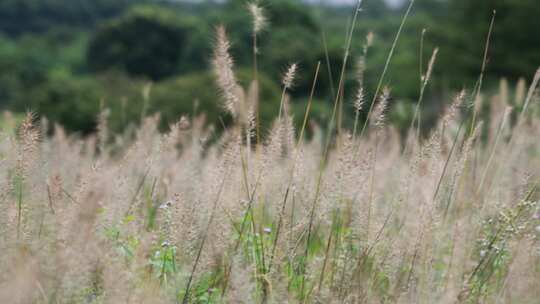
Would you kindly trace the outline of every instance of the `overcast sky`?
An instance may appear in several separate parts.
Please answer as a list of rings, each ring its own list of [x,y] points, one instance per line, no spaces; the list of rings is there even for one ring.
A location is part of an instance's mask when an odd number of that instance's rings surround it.
[[[352,4],[357,2],[359,0],[323,0],[321,1],[329,3],[344,4]],[[405,0],[384,0],[386,3],[392,7],[396,7],[401,5]],[[315,2],[320,2],[321,0],[310,0],[308,1]]]
[[[319,3],[321,2],[331,4],[331,3],[336,4],[351,4],[351,5],[357,2],[359,0],[302,0],[306,2]],[[387,3],[390,7],[392,7],[396,8],[403,4],[403,3],[408,0],[377,0],[379,1],[383,1]],[[177,1],[180,2],[198,2],[202,0],[164,0],[173,2]],[[219,1],[224,1],[222,0],[216,0]]]
[[[303,0],[303,1],[315,3],[321,3],[319,2],[327,3],[342,4],[340,5],[347,4],[353,4],[357,2],[359,0]],[[408,0],[377,0],[379,1],[383,1],[387,3],[390,7],[398,7],[402,4]],[[198,2],[202,0],[164,0],[174,2],[176,1],[181,2]],[[219,1],[224,1],[222,0],[216,0]]]

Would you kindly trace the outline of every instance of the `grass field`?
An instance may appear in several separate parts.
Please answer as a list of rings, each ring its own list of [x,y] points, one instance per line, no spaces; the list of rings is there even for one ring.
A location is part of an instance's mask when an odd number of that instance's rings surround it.
[[[398,130],[385,120],[387,109],[392,101],[390,89],[383,88],[384,70],[373,103],[365,100],[360,80],[354,106],[358,114],[368,114],[365,123],[357,117],[352,130],[341,127],[343,100],[338,92],[328,126],[318,126],[309,120],[311,101],[305,104],[305,117],[290,117],[288,91],[294,84],[296,66],[292,65],[284,75],[281,108],[271,130],[259,130],[257,118],[257,82],[244,89],[237,85],[225,29],[218,28],[213,65],[224,108],[235,120],[219,134],[206,126],[203,117],[183,117],[165,134],[158,132],[159,116],[148,117],[132,134],[118,135],[108,133],[106,111],[100,116],[97,134],[83,138],[66,134],[60,126],[55,126],[53,136],[47,136],[48,124],[30,114],[23,119],[7,114],[2,117],[0,141],[0,303],[538,303],[540,292],[540,112],[537,90],[540,70],[529,86],[520,85],[515,91],[502,81],[500,92],[488,95],[482,93],[482,74],[474,90],[457,93],[426,137],[420,121],[422,96],[408,130]],[[436,56],[436,50],[421,82],[422,92],[427,85]],[[263,14],[254,7],[254,37],[263,22]],[[293,118],[301,122],[301,127],[295,130]],[[318,75],[314,75],[313,87],[316,91]]]

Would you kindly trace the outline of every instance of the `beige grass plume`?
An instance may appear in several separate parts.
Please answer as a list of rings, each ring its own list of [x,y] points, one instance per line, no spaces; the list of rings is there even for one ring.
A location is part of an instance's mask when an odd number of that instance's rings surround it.
[[[390,89],[387,87],[385,87],[380,97],[379,96],[379,101],[374,110],[373,115],[373,126],[381,128],[382,127],[384,127],[384,123],[386,118],[386,112],[388,105],[390,97]]]
[[[253,32],[256,34],[262,31],[267,25],[267,19],[265,15],[264,14],[264,10],[263,8],[259,6],[257,2],[248,3],[248,9],[252,17],[253,27]]]
[[[227,37],[225,28],[223,26],[219,26],[216,31],[216,46],[214,51],[213,66],[217,79],[218,88],[220,89],[224,99],[224,108],[235,117],[238,115],[239,104],[240,102],[240,97],[238,96],[239,86],[233,71],[234,62],[229,52],[230,48],[230,43]]]
[[[298,69],[298,65],[296,63],[292,63],[294,64],[291,64],[284,75],[282,82],[285,89],[289,89],[293,86],[296,74]]]

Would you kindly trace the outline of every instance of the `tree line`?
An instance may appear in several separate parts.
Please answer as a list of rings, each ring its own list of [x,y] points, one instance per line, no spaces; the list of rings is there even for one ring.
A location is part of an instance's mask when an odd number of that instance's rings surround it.
[[[218,124],[223,115],[216,101],[219,96],[209,69],[215,26],[225,24],[232,41],[232,49],[241,82],[248,86],[252,77],[253,53],[251,19],[244,0],[232,0],[222,3],[207,1],[198,4],[139,0],[106,1],[26,0],[5,0],[0,3],[0,107],[14,111],[32,110],[74,131],[89,133],[95,131],[97,114],[105,108],[110,109],[110,122],[114,130],[120,131],[130,124],[139,122],[142,113],[162,112],[163,128],[183,114],[206,113],[208,122]],[[400,38],[384,84],[391,87],[393,96],[403,102],[396,103],[389,116],[394,123],[405,126],[409,120],[419,93],[421,68],[425,69],[434,47],[440,49],[427,93],[426,122],[443,106],[447,96],[462,88],[472,89],[481,68],[488,29],[495,12],[495,22],[488,53],[486,87],[493,85],[504,76],[515,82],[519,77],[531,77],[540,62],[540,37],[534,30],[540,27],[540,8],[534,0],[464,0],[442,1],[418,0]],[[281,76],[289,63],[298,63],[300,67],[298,79],[292,91],[292,107],[300,112],[309,92],[316,63],[320,60],[324,68],[319,80],[313,118],[322,122],[327,117],[341,67],[345,35],[352,12],[351,7],[331,7],[309,6],[297,0],[260,1],[269,25],[258,37],[258,53],[263,121],[268,125],[277,111],[275,106],[279,101]],[[350,107],[358,83],[357,66],[359,61],[363,61],[364,83],[368,97],[373,93],[404,10],[391,10],[381,1],[365,1],[355,33],[345,86],[344,100]],[[374,35],[373,44],[364,59],[365,38],[372,31]],[[148,101],[141,91],[151,87]]]

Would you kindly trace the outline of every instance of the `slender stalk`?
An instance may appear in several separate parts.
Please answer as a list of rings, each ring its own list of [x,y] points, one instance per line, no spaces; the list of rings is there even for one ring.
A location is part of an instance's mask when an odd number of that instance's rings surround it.
[[[19,240],[20,236],[20,232],[22,217],[23,194],[23,180],[22,173],[21,175],[18,179],[19,187],[18,186],[17,199],[17,240]]]
[[[480,184],[476,192],[476,196],[478,196],[481,192],[484,186],[487,176],[487,174],[490,168],[492,162],[499,143],[501,136],[503,130],[507,122],[507,120],[511,110],[508,108],[505,112],[502,118],[498,129],[493,147],[487,162],[486,166],[482,175]]]
[[[327,70],[329,77],[330,91],[331,89],[331,96],[334,96],[335,94],[334,82],[333,77],[331,66],[326,38],[326,36],[324,30],[322,32],[322,39],[325,55],[325,59]]]
[[[279,215],[275,238],[272,247],[268,270],[270,272],[272,265],[279,237],[286,205],[287,200],[289,195],[293,180],[295,167],[298,160],[299,154],[299,150],[303,142],[304,134],[311,109],[318,78],[320,67],[320,62],[318,62],[312,86],[310,95],[304,116],[303,122],[298,141],[296,145],[295,159],[292,165],[289,176],[289,181],[287,186]]]
[[[240,246],[244,233],[248,215],[252,215],[252,208],[256,191],[257,191],[262,174],[259,175],[251,193],[250,198],[248,202],[247,208],[240,227],[238,240],[236,241],[235,245],[231,254],[231,265],[225,269],[224,278],[224,282],[222,291],[221,295],[222,299],[226,293],[228,286],[228,279],[230,275],[232,268],[233,258]]]
[[[183,297],[182,304],[188,304],[190,299],[189,294],[193,278],[200,260],[201,255],[209,233],[210,228],[214,219],[224,186],[229,174],[230,167],[224,171],[225,173],[219,186],[218,193],[217,191],[216,197],[213,203],[211,214],[206,227],[204,233],[202,237],[201,244],[199,248],[197,253],[196,258],[189,276],[188,281],[186,285],[185,292]]]
[[[489,51],[490,44],[493,31],[496,14],[496,12],[494,9],[493,13],[489,28],[485,46],[481,70],[478,81],[475,91],[473,95],[475,101],[479,100],[481,91],[482,89],[485,72],[487,65],[487,58]],[[477,112],[476,106],[473,111],[473,115],[471,125],[471,133],[474,126],[476,122]]]
[[[463,125],[464,127],[464,122],[463,120],[459,127],[455,138],[452,145],[451,149],[448,155],[444,165],[443,170],[440,176],[435,190],[432,199],[434,203],[436,199],[440,189],[440,187],[444,178],[446,174],[447,169],[454,151],[456,147]]]
[[[375,102],[383,86],[383,83],[394,53],[398,42],[407,19],[412,9],[415,0],[411,0],[409,5],[403,17],[397,33],[395,37],[391,48],[386,60],[386,62],[378,82],[376,90],[374,95],[365,121],[360,133],[360,137],[362,137],[366,129],[372,114]]]
[[[319,172],[317,179],[315,195],[313,201],[309,217],[309,221],[307,233],[306,245],[304,254],[305,262],[302,271],[300,294],[304,298],[305,280],[305,273],[307,265],[307,261],[309,252],[309,245],[311,240],[314,221],[314,217],[318,204],[318,198],[319,198],[324,171],[324,164],[328,155],[332,135],[340,98],[342,89],[344,84],[345,72],[349,56],[350,49],[359,12],[362,4],[362,0],[359,0],[356,7],[348,38],[343,61],[337,94],[335,99],[332,113],[330,121],[330,126],[324,150],[323,156],[320,163]]]
[[[413,128],[414,124],[417,119],[419,115],[421,105],[424,99],[425,91],[425,90],[430,79],[430,75],[431,71],[429,71],[423,76],[422,77],[422,84],[420,90],[419,98],[417,102],[411,123],[409,127],[409,131]],[[434,61],[438,52],[438,49],[435,49],[432,56],[432,60],[428,69],[429,70],[433,68]],[[418,135],[420,132],[420,120],[418,123]]]
[[[332,229],[336,224],[337,219],[338,221],[339,212],[339,208],[338,210],[334,212],[334,214],[331,226],[331,231],[330,231],[326,247],[325,252],[322,269],[319,277],[319,281],[317,291],[319,294],[324,280],[324,276],[329,255],[330,248],[333,240],[334,231]]]

